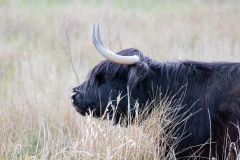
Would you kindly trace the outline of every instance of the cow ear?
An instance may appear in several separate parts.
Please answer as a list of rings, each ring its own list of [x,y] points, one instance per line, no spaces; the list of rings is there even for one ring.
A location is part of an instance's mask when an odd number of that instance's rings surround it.
[[[150,71],[148,64],[142,61],[137,62],[135,65],[134,65],[130,67],[130,70],[128,74],[128,84],[130,89],[132,89],[137,85],[139,81],[143,80],[148,75]]]

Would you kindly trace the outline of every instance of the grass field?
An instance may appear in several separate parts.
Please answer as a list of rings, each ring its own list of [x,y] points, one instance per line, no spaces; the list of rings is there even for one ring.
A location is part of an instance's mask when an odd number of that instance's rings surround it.
[[[100,22],[103,40],[114,52],[130,47],[135,47],[139,49],[145,54],[159,61],[171,61],[188,59],[202,61],[240,61],[240,1],[236,0],[185,0],[181,1],[173,0],[168,1],[148,0],[134,0],[128,1],[118,0],[114,1],[108,0],[34,0],[0,0],[0,141],[0,159],[32,159],[120,159],[159,159],[164,157],[164,150],[168,142],[166,137],[159,141],[158,136],[164,134],[163,130],[170,124],[159,122],[159,116],[174,122],[164,113],[169,113],[168,102],[161,102],[162,109],[160,115],[154,115],[141,126],[134,125],[128,128],[120,127],[114,127],[109,121],[103,121],[90,117],[83,117],[75,112],[70,100],[71,89],[81,83],[91,68],[104,58],[96,52],[91,40],[91,28],[94,23]],[[77,73],[74,75],[73,66]]]

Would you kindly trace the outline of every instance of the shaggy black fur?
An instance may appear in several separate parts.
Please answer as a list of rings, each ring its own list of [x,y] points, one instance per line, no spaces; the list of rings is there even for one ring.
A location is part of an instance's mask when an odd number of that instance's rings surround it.
[[[206,143],[208,139],[212,136],[211,145],[212,156],[217,156],[221,159],[224,159],[228,150],[228,146],[230,142],[235,142],[239,140],[239,136],[238,129],[240,117],[240,63],[216,62],[211,63],[188,61],[166,62],[157,62],[145,56],[136,49],[127,49],[117,53],[121,55],[138,55],[141,59],[138,63],[129,66],[114,63],[107,60],[100,63],[89,73],[86,81],[72,90],[77,93],[73,98],[73,104],[78,112],[83,115],[87,113],[89,109],[94,110],[95,117],[100,117],[103,113],[107,104],[111,99],[114,103],[120,92],[122,96],[127,94],[126,86],[128,85],[131,91],[131,105],[133,106],[136,100],[139,102],[141,108],[145,107],[145,103],[152,97],[149,93],[156,92],[159,87],[163,95],[174,96],[177,100],[183,93],[185,94],[183,102],[184,108],[178,113],[181,114],[189,110],[187,116],[193,113],[197,112],[187,121],[185,130],[182,128],[178,130],[176,137],[184,133],[186,138],[180,142],[176,148],[176,153],[186,148],[190,147],[190,149],[176,155],[180,159],[190,155],[198,151],[197,154],[203,157],[209,157],[209,144],[200,149],[197,145]],[[120,102],[118,106],[119,113],[116,117],[117,123],[121,113],[127,113],[127,97],[125,96]],[[210,131],[210,126],[209,115],[211,119],[211,132]],[[186,89],[179,90],[185,85]],[[210,115],[207,113],[209,108]],[[216,155],[216,150],[219,155]]]

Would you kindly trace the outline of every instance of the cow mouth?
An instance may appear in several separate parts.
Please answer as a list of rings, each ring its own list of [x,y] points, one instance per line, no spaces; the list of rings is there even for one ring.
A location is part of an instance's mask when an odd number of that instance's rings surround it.
[[[74,106],[76,111],[80,114],[84,116],[86,115],[87,111],[87,109],[80,108],[76,106]]]
[[[86,115],[87,112],[88,114],[88,107],[80,107],[73,102],[72,103],[72,104],[76,111],[80,114],[84,116]]]

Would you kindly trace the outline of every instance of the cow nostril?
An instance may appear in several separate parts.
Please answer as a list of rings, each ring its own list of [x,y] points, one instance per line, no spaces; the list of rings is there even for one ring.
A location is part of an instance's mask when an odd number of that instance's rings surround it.
[[[73,92],[71,95],[71,99],[74,99],[76,96],[77,92]]]

